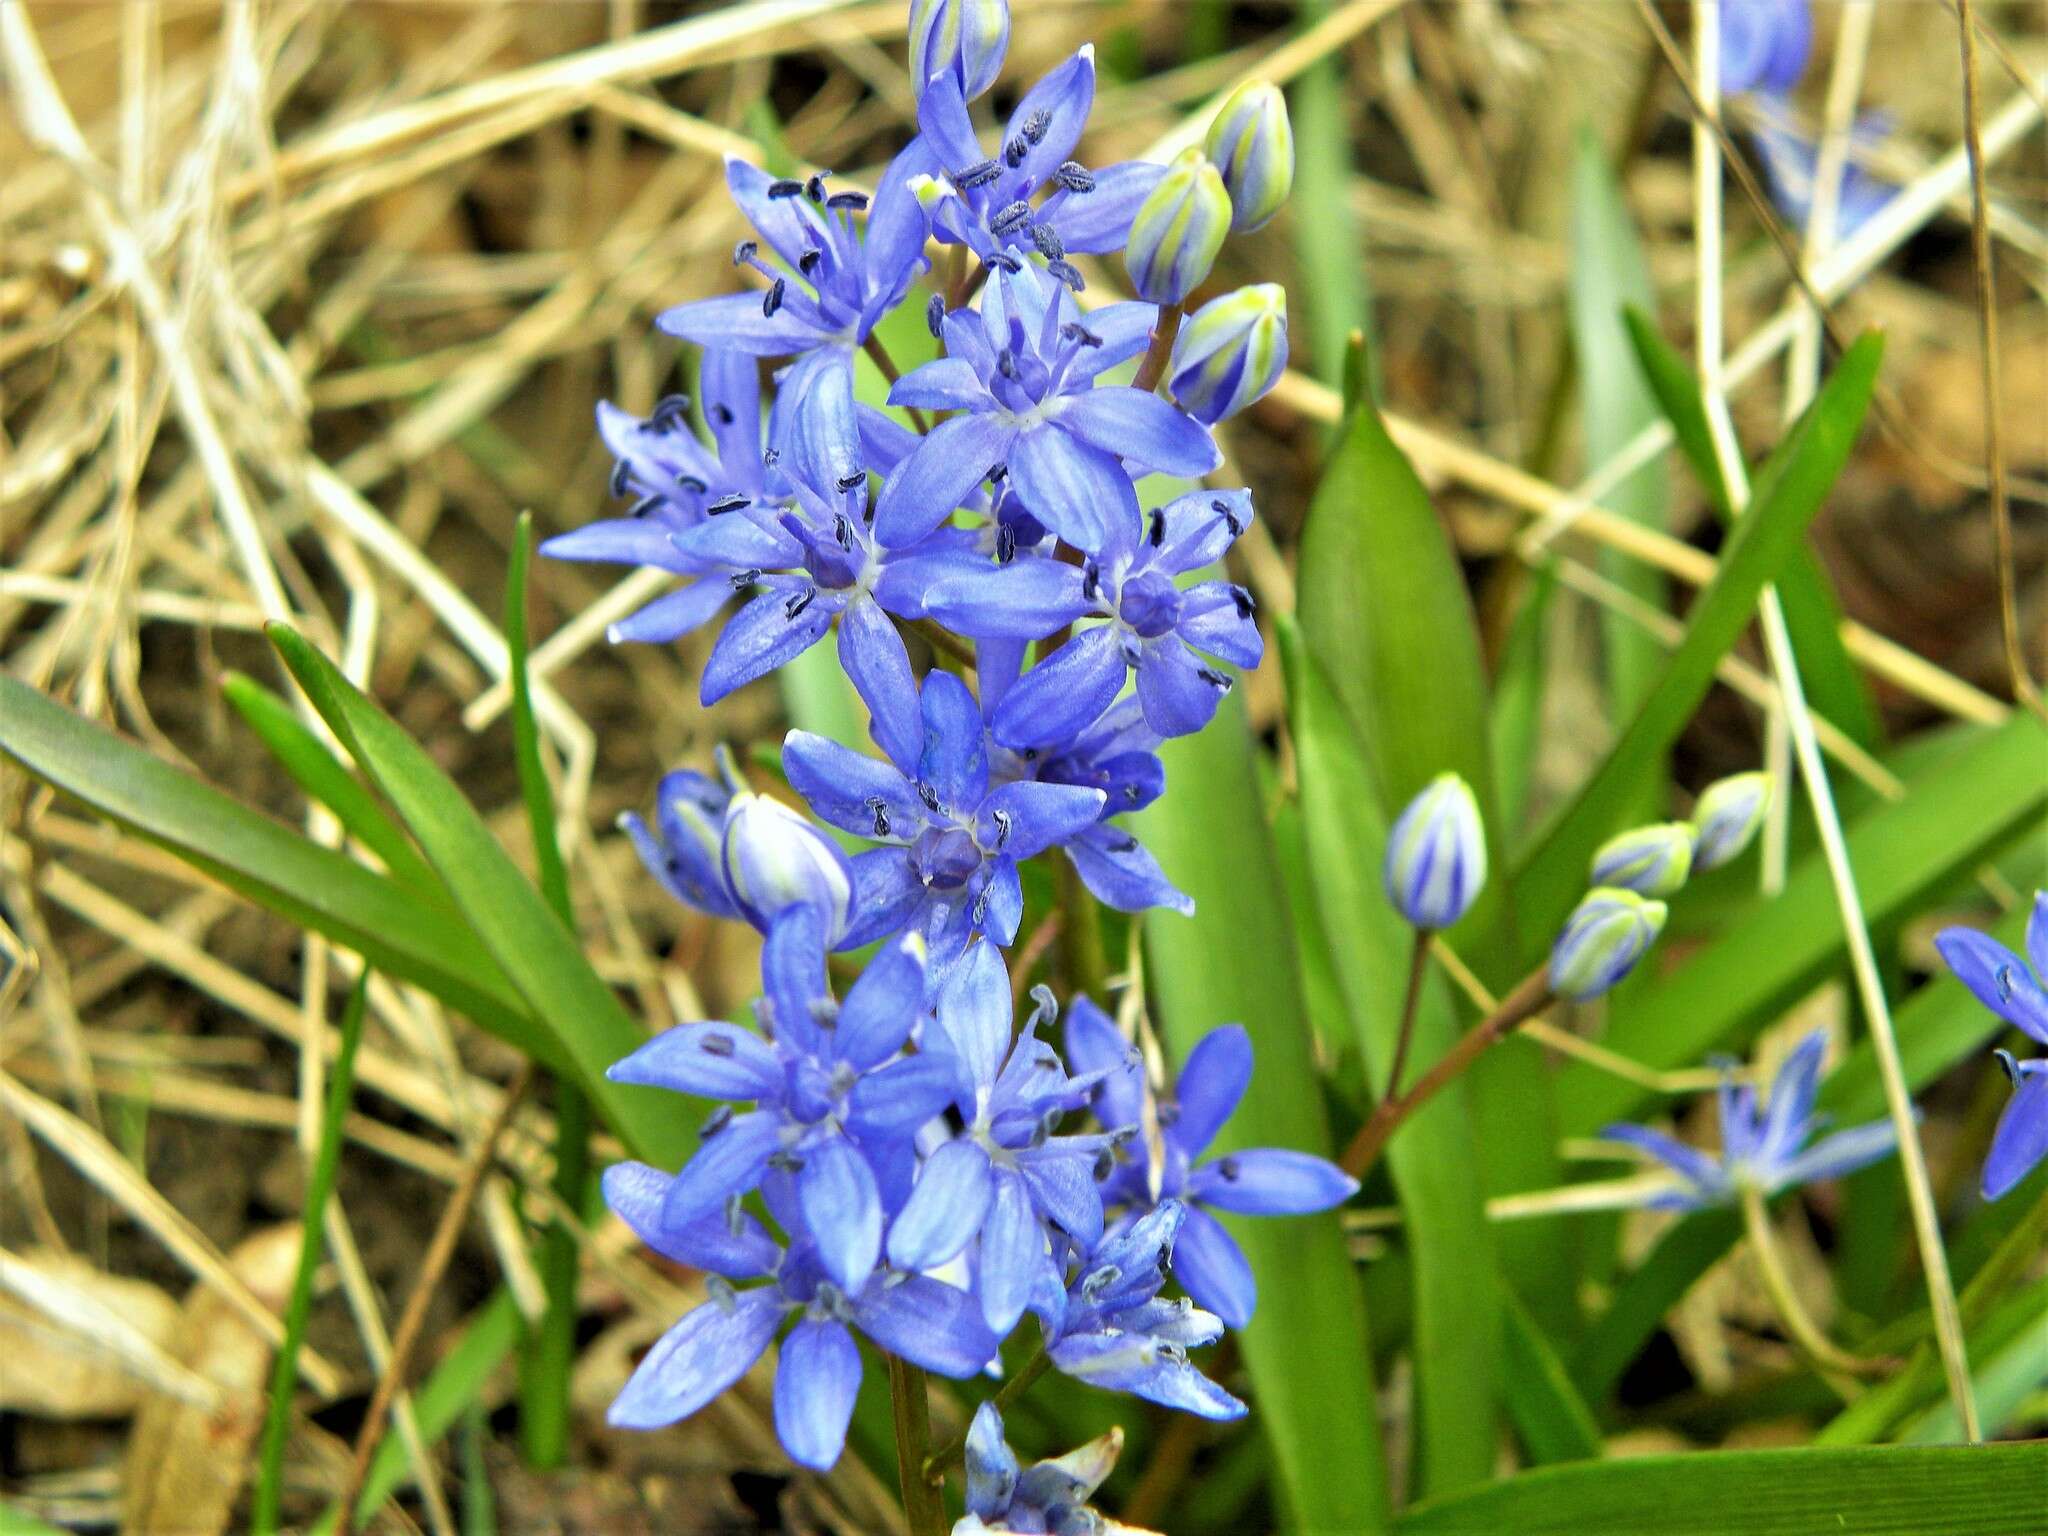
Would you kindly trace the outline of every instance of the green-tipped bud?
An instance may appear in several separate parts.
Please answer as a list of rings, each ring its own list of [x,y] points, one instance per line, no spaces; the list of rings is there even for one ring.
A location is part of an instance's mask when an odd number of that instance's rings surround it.
[[[911,0],[908,27],[909,54],[913,85],[920,97],[933,75],[950,75],[960,86],[963,99],[972,102],[993,84],[1004,62],[1011,28],[1008,0]]]
[[[1697,829],[1697,843],[1692,861],[1697,869],[1708,870],[1731,861],[1744,851],[1755,835],[1771,803],[1774,787],[1770,773],[1754,771],[1728,777],[1711,784],[1701,795],[1695,808],[1694,823]]]
[[[1276,283],[1244,287],[1202,306],[1177,335],[1168,371],[1169,392],[1184,411],[1211,426],[1254,403],[1273,388],[1288,361],[1287,305],[1284,289]]]
[[[1208,274],[1230,228],[1232,207],[1221,175],[1199,149],[1190,148],[1178,156],[1135,214],[1125,254],[1126,265],[1139,298],[1162,306],[1180,304]]]
[[[1244,83],[1226,99],[1208,129],[1205,145],[1208,158],[1217,165],[1231,200],[1233,231],[1240,233],[1258,229],[1271,220],[1290,193],[1294,175],[1294,142],[1285,99],[1279,87],[1269,81],[1255,80]]]
[[[1622,833],[1603,844],[1592,859],[1590,885],[1627,888],[1645,896],[1665,897],[1679,890],[1688,878],[1693,860],[1694,829],[1687,823],[1665,823],[1638,827]]]
[[[1483,887],[1488,869],[1485,837],[1477,802],[1469,786],[1455,772],[1440,774],[1407,805],[1389,834],[1383,878],[1389,900],[1408,922],[1419,929],[1439,930],[1451,927],[1465,915]]]
[[[1628,974],[1659,935],[1668,911],[1662,901],[1649,900],[1626,888],[1602,887],[1589,891],[1566,921],[1553,946],[1548,971],[1550,989],[1560,997],[1581,1001],[1602,995]]]

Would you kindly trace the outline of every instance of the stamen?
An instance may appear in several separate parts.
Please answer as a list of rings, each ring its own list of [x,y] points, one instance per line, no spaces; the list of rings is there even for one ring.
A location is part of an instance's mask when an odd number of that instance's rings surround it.
[[[702,1123],[699,1130],[699,1140],[709,1140],[724,1130],[734,1118],[733,1106],[723,1104],[714,1108]]]
[[[657,496],[649,495],[637,500],[627,511],[627,516],[635,519],[644,518],[660,503]]]
[[[850,190],[833,194],[826,199],[826,207],[833,209],[864,210],[869,206],[870,200],[867,194]]]
[[[721,402],[712,402],[707,408],[714,424],[721,427],[732,425],[736,419],[735,414],[730,407]]]
[[[1031,237],[1037,250],[1050,261],[1063,260],[1065,253],[1063,242],[1055,229],[1047,223],[1036,223],[1031,226]]]
[[[1015,356],[1009,349],[1005,349],[998,355],[997,362],[998,371],[1004,378],[1014,381],[1018,378],[1018,368]]]
[[[1030,205],[1019,199],[1008,204],[990,217],[989,229],[999,237],[1007,237],[1029,221],[1031,213]]]
[[[997,250],[984,257],[984,264],[993,270],[999,270],[1008,274],[1014,274],[1022,270],[1022,263],[1015,257],[1005,251]]]
[[[1198,678],[1223,692],[1228,692],[1233,685],[1231,678],[1209,667],[1198,668]]]
[[[1013,137],[1004,144],[1003,159],[1009,168],[1014,169],[1020,167],[1028,152],[1030,146],[1020,137]]]
[[[1085,599],[1091,602],[1099,600],[1101,593],[1100,573],[1097,567],[1091,562],[1083,567],[1083,583],[1082,592]]]
[[[1243,586],[1232,586],[1231,592],[1240,619],[1250,619],[1255,611],[1255,603],[1251,594]]]
[[[658,401],[648,420],[658,430],[669,431],[682,422],[688,410],[689,398],[682,394],[669,394]]]
[[[926,309],[926,321],[928,330],[935,340],[942,336],[942,325],[945,313],[945,306],[941,296],[935,293],[929,297]]]
[[[800,616],[811,604],[817,596],[817,587],[808,585],[799,593],[791,597],[785,605],[786,619],[793,620]]]
[[[721,515],[750,505],[750,498],[740,493],[729,493],[708,504],[706,509],[708,515]]]
[[[736,1044],[732,1037],[721,1033],[714,1033],[705,1036],[700,1042],[700,1048],[704,1053],[722,1058],[732,1058],[736,1052]]]
[[[1219,1175],[1227,1182],[1237,1182],[1241,1176],[1241,1166],[1235,1157],[1225,1157],[1219,1161],[1217,1167]]]
[[[609,482],[610,495],[615,499],[623,499],[627,494],[631,486],[633,473],[631,465],[625,459],[615,463]]]
[[[823,204],[826,196],[824,182],[830,172],[820,172],[812,175],[805,184],[805,193],[814,204]]]
[[[1075,161],[1068,160],[1061,165],[1054,174],[1054,178],[1062,188],[1071,193],[1084,194],[1095,190],[1096,182],[1092,173]]]
[[[764,296],[762,307],[764,317],[772,318],[783,304],[786,294],[786,279],[777,277]]]
[[[865,471],[855,471],[838,477],[835,483],[841,492],[851,492],[865,484],[867,476]]]
[[[1042,142],[1048,132],[1051,120],[1050,114],[1044,107],[1033,111],[1022,126],[1022,135],[1030,145],[1035,146]]]
[[[1009,564],[1015,557],[1017,550],[1016,535],[1008,525],[1000,525],[996,531],[995,554],[996,563],[1000,566]]]
[[[700,478],[687,472],[678,472],[676,479],[678,485],[684,489],[702,495],[708,488],[707,484]]]
[[[850,551],[852,542],[852,533],[851,526],[844,514],[835,514],[834,523],[834,538],[841,548]]]
[[[1152,547],[1157,548],[1163,545],[1165,530],[1165,524],[1162,510],[1156,507],[1151,510],[1149,517],[1148,542]]]
[[[1223,519],[1233,539],[1242,534],[1243,526],[1228,502],[1219,498],[1211,501],[1211,509]]]
[[[763,574],[762,568],[749,568],[731,574],[729,581],[736,592],[742,592],[759,581]]]
[[[1077,322],[1066,322],[1061,325],[1060,332],[1062,339],[1089,348],[1101,347],[1104,339]]]
[[[887,837],[890,833],[890,823],[886,804],[880,795],[869,796],[864,803],[873,816],[873,835],[878,838]]]
[[[758,255],[759,247],[758,242],[752,239],[743,239],[735,245],[732,255],[732,264],[736,268],[751,264]]]
[[[940,813],[941,807],[936,791],[927,784],[921,782],[916,785],[916,791],[921,801],[929,811],[935,814]]]
[[[825,258],[821,249],[813,247],[808,249],[799,257],[798,264],[800,273],[808,277],[812,275]]]
[[[1003,168],[997,161],[990,159],[952,173],[952,179],[957,187],[963,190],[970,190],[985,186],[1000,178]]]
[[[780,1150],[770,1156],[767,1161],[767,1166],[772,1169],[793,1174],[801,1172],[805,1165],[805,1159],[797,1154],[787,1150]]]
[[[1064,285],[1071,291],[1077,293],[1084,291],[1086,286],[1085,279],[1078,269],[1063,258],[1050,260],[1047,268],[1048,274]]]
[[[796,197],[804,192],[803,182],[793,179],[779,179],[772,182],[766,191],[769,198],[778,200]]]
[[[998,809],[992,812],[992,818],[996,825],[998,832],[996,844],[996,850],[1000,852],[1006,845],[1012,832],[1013,824],[1011,815],[1006,811]]]

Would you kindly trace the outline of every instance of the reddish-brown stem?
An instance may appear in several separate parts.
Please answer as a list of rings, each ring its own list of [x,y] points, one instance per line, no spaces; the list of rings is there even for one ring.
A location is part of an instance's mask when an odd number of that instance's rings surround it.
[[[1421,987],[1426,968],[1431,934],[1426,930],[1417,928],[1415,934],[1395,1048],[1382,1097],[1382,1102],[1394,1099],[1398,1095],[1412,1041]]]
[[[1165,372],[1182,319],[1182,308],[1178,305],[1162,306],[1157,324],[1151,333],[1149,348],[1133,380],[1133,387],[1148,392],[1156,388]]]

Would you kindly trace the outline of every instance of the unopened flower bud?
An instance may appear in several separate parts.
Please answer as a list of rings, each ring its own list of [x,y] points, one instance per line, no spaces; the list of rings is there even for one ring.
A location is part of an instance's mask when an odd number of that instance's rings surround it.
[[[1695,806],[1694,823],[1697,829],[1697,844],[1692,861],[1697,869],[1706,870],[1725,864],[1741,854],[1755,835],[1770,804],[1775,787],[1769,772],[1753,771],[1724,778],[1707,787]]]
[[[933,75],[949,74],[959,83],[964,100],[971,101],[987,91],[999,74],[1006,54],[1010,28],[1009,0],[911,0],[908,30],[909,55],[913,85],[920,95]]]
[[[1440,775],[1415,797],[1398,818],[1388,838],[1383,881],[1390,901],[1409,923],[1423,930],[1450,928],[1466,914],[1485,883],[1487,868],[1485,836],[1476,800],[1469,786],[1455,772]]]
[[[1680,822],[1641,826],[1622,833],[1602,845],[1594,855],[1590,875],[1591,885],[1625,888],[1650,897],[1668,896],[1683,886],[1692,867],[1694,834],[1691,826]]]
[[[1184,411],[1211,426],[1242,410],[1264,396],[1278,380],[1288,361],[1287,309],[1284,289],[1276,283],[1244,287],[1202,306],[1177,335],[1168,371],[1170,393]]]
[[[1190,148],[1179,155],[1135,214],[1126,251],[1126,265],[1139,297],[1149,303],[1178,306],[1207,275],[1230,227],[1231,203],[1220,174],[1199,149]]]
[[[716,780],[691,770],[678,770],[665,776],[658,787],[654,827],[632,812],[623,813],[618,824],[629,835],[647,868],[678,900],[714,915],[731,918],[739,915],[726,884],[721,864],[722,825],[731,790]]]
[[[776,916],[797,905],[811,906],[823,921],[827,946],[835,944],[846,928],[853,884],[850,864],[838,845],[799,814],[777,801],[749,791],[734,796],[726,812],[722,850],[725,879],[747,919],[765,933]]]
[[[1548,970],[1550,989],[1559,996],[1581,1002],[1604,994],[1630,972],[1661,931],[1668,913],[1665,904],[1624,888],[1602,887],[1589,891],[1567,919],[1554,944]]]
[[[1207,157],[1218,167],[1232,204],[1232,231],[1242,233],[1258,229],[1269,221],[1288,197],[1294,177],[1294,146],[1290,121],[1283,93],[1271,81],[1255,80],[1244,83],[1227,98],[1210,124],[1205,143]]]

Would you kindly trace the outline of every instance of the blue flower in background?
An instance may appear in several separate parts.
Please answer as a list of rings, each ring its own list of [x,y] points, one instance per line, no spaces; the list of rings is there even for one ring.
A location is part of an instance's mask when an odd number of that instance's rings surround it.
[[[1730,95],[1753,91],[1786,92],[1796,86],[1806,67],[1812,44],[1813,24],[1809,0],[1725,0],[1721,7],[1721,50],[1720,89]]]
[[[1066,256],[1112,252],[1124,245],[1137,209],[1164,173],[1163,166],[1131,161],[1090,172],[1072,159],[1092,106],[1095,80],[1093,45],[1083,48],[1034,85],[1012,112],[996,157],[985,154],[966,107],[959,80],[949,72],[922,84],[918,100],[919,137],[904,156],[933,180],[919,188],[935,236],[942,242],[964,245],[993,267],[1013,267],[1020,257],[1039,256],[1062,285],[1079,290],[1083,281]]]
[[[1049,530],[1080,550],[1097,553],[1111,536],[1131,480],[1154,470],[1193,479],[1216,467],[1221,457],[1206,427],[1156,395],[1127,386],[1097,385],[1101,372],[1142,352],[1156,313],[1149,304],[1112,304],[1083,317],[1067,291],[1025,267],[1000,273],[983,295],[981,311],[951,311],[939,322],[948,356],[910,371],[891,389],[891,404],[957,412],[925,437],[884,486],[876,506],[877,530],[886,542],[906,546],[938,527],[999,467],[1025,509]]]
[[[983,1402],[976,1411],[965,1440],[966,1514],[953,1528],[953,1536],[977,1536],[983,1532],[1012,1536],[1099,1536],[1108,1529],[1101,1516],[1087,1508],[1087,1501],[1115,1467],[1124,1440],[1118,1426],[1071,1452],[1024,1467],[1007,1442],[1001,1415],[993,1402]],[[1134,1528],[1121,1525],[1115,1529],[1129,1534]]]
[[[907,37],[911,80],[920,90],[934,74],[947,73],[969,101],[986,92],[1000,73],[1009,41],[1010,15],[1007,0],[911,0]]]
[[[982,1370],[998,1348],[967,1293],[928,1277],[875,1271],[856,1286],[843,1287],[815,1244],[801,1237],[785,1250],[750,1213],[738,1208],[685,1221],[674,1218],[670,1176],[640,1163],[622,1162],[606,1170],[602,1186],[609,1207],[647,1246],[675,1262],[710,1273],[709,1298],[684,1316],[650,1349],[608,1411],[609,1422],[624,1428],[658,1428],[688,1417],[738,1381],[762,1355],[787,1318],[797,1319],[781,1345],[773,1393],[777,1436],[794,1461],[816,1470],[830,1469],[840,1454],[863,1373],[854,1328],[881,1348],[938,1374],[964,1380]],[[791,1233],[804,1233],[806,1217],[800,1187],[780,1175],[765,1190],[770,1213]],[[730,1282],[759,1279],[767,1283],[737,1290]]]
[[[1809,1033],[1779,1068],[1760,1113],[1754,1089],[1725,1077],[1718,1098],[1722,1151],[1717,1159],[1648,1127],[1624,1123],[1606,1126],[1600,1136],[1645,1150],[1679,1176],[1682,1186],[1646,1201],[1654,1209],[1689,1210],[1736,1203],[1744,1188],[1755,1188],[1768,1198],[1779,1191],[1851,1173],[1890,1154],[1896,1147],[1896,1131],[1888,1119],[1837,1132],[1808,1147],[1807,1141],[1826,1124],[1827,1117],[1813,1113],[1820,1071],[1827,1044],[1824,1030]]]
[[[889,860],[888,876],[870,889],[892,924],[924,933],[938,962],[945,965],[965,950],[970,935],[985,929],[1005,945],[1014,942],[1024,907],[1017,862],[1080,835],[1097,822],[1106,802],[1101,790],[1018,779],[999,783],[992,778],[988,735],[980,707],[959,677],[934,669],[914,692],[905,673],[902,688],[869,699],[885,759],[870,758],[813,732],[792,731],[785,740],[784,765],[790,781],[822,820],[890,846],[862,858]]]
[[[1964,927],[1947,928],[1935,939],[1939,952],[1955,974],[1991,1012],[2038,1042],[2048,1046],[2048,993],[2042,982],[2048,975],[2048,893],[2037,892],[2026,933],[2027,962],[1988,936]],[[2015,1090],[1997,1126],[1981,1177],[1984,1198],[1999,1200],[2048,1156],[2048,1059],[2019,1061],[2003,1050],[1996,1053],[2012,1081]]]
[[[1104,1203],[1130,1207],[1123,1223],[1167,1200],[1187,1206],[1176,1249],[1178,1278],[1197,1305],[1216,1314],[1230,1328],[1248,1324],[1256,1304],[1256,1284],[1244,1254],[1210,1209],[1243,1215],[1302,1215],[1332,1209],[1355,1193],[1359,1184],[1334,1164],[1309,1154],[1278,1148],[1242,1149],[1202,1163],[1196,1162],[1237,1107],[1250,1081],[1253,1053],[1248,1033],[1238,1024],[1210,1030],[1187,1056],[1171,1097],[1155,1106],[1163,1158],[1155,1165],[1141,1136],[1126,1140],[1103,1185]],[[1105,1013],[1086,998],[1076,998],[1070,1009],[1066,1029],[1067,1056],[1078,1070],[1098,1079],[1093,1098],[1097,1118],[1110,1129],[1142,1126],[1145,1083],[1134,1053]]]
[[[1448,771],[1438,775],[1409,801],[1389,832],[1383,864],[1383,886],[1393,907],[1415,928],[1434,931],[1453,926],[1464,917],[1483,889],[1487,876],[1487,851],[1484,827],[1475,795],[1460,775]]]
[[[1264,651],[1249,592],[1217,579],[1181,588],[1175,578],[1216,563],[1254,516],[1248,491],[1191,493],[1142,515],[1127,480],[1107,510],[1107,530],[1093,557],[1076,566],[1053,560],[1021,560],[937,583],[924,595],[928,615],[965,635],[1014,641],[1041,640],[1085,618],[1107,620],[1082,629],[1004,692],[990,719],[997,741],[1015,749],[1042,749],[1073,738],[1109,708],[1133,672],[1145,722],[1163,738],[1189,734],[1207,725],[1232,679],[1202,659],[1206,653],[1243,668],[1256,668]]]
[[[1753,135],[1773,198],[1796,231],[1804,228],[1810,219],[1818,172],[1819,150],[1814,140],[1777,120],[1758,123]],[[1876,112],[1859,117],[1850,132],[1850,156],[1845,159],[1837,195],[1835,230],[1838,241],[1850,237],[1889,202],[1897,189],[1875,177],[1854,162],[1858,146],[1875,146],[1889,133],[1889,117]]]
[[[789,356],[825,347],[850,361],[850,350],[863,342],[881,317],[901,301],[913,280],[925,270],[926,215],[907,184],[918,162],[908,149],[889,165],[872,199],[860,191],[829,191],[825,172],[800,180],[776,177],[736,157],[727,159],[727,181],[732,197],[760,236],[735,248],[734,264],[753,268],[770,281],[766,292],[736,294],[689,303],[664,311],[655,322],[666,333],[701,345],[764,357]],[[762,258],[760,241],[783,265],[779,268]],[[865,212],[865,229],[854,215]]]

